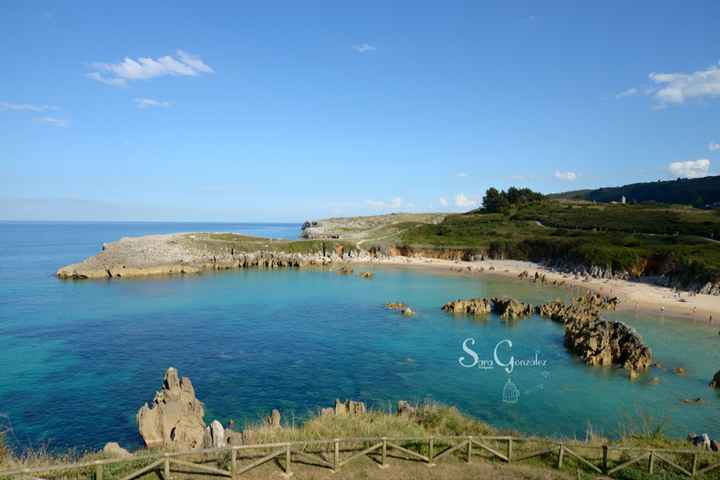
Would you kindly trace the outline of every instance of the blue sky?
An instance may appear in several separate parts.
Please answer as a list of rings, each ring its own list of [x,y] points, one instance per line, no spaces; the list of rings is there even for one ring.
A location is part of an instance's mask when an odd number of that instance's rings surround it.
[[[720,1],[562,2],[513,1],[423,2],[39,2],[8,1],[0,3],[0,65],[0,219],[275,221],[401,211],[462,211],[476,206],[486,188],[519,185],[547,192],[718,173],[720,162]]]

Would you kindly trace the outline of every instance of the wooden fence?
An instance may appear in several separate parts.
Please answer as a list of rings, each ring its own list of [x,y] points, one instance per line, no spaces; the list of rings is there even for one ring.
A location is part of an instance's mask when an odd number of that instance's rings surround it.
[[[234,479],[272,461],[287,479],[293,474],[293,462],[337,472],[351,462],[368,457],[381,468],[389,467],[389,459],[419,462],[431,467],[443,460],[454,458],[470,463],[474,457],[510,464],[535,459],[559,469],[576,469],[611,476],[624,470],[641,469],[651,474],[671,471],[681,476],[698,477],[712,471],[720,471],[720,454],[698,449],[655,449],[600,445],[596,446],[574,442],[549,442],[545,440],[504,436],[432,436],[428,437],[400,437],[339,438],[328,440],[294,441],[177,452],[160,453],[71,464],[56,465],[33,468],[20,468],[0,471],[0,478],[45,478],[70,475],[97,480],[121,479],[131,480],[154,472],[165,480],[170,480],[173,473],[219,476]]]

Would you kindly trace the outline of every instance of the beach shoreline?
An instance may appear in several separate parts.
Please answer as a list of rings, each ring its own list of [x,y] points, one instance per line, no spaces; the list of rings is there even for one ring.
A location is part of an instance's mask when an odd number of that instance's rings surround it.
[[[576,278],[571,274],[560,272],[533,262],[513,260],[498,260],[464,261],[438,259],[423,257],[410,257],[395,256],[376,258],[369,260],[363,258],[353,264],[424,267],[468,275],[509,277],[518,279],[523,272],[527,272],[529,278],[525,281],[532,281],[536,273],[541,276],[545,275],[547,286],[553,286],[552,281],[558,282],[554,285],[560,288],[584,288],[600,294],[619,297],[618,311],[634,311],[657,314],[661,314],[707,324],[720,324],[720,296],[697,294],[685,291],[676,291],[671,288],[648,283],[616,279],[586,278]]]

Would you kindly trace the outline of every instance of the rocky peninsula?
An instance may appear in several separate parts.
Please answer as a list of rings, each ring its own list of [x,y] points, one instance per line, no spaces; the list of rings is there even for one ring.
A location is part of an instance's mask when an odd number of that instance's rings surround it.
[[[621,298],[623,309],[640,309],[686,317],[693,320],[713,323],[720,319],[720,296],[700,293],[678,290],[658,283],[616,274],[608,275],[608,270],[579,265],[573,269],[566,263],[559,267],[536,262],[506,259],[498,251],[449,245],[442,247],[407,246],[406,238],[427,228],[436,229],[445,222],[445,214],[402,214],[370,217],[356,217],[305,222],[302,239],[280,240],[245,236],[232,233],[186,233],[125,238],[102,245],[102,251],[80,262],[62,267],[57,272],[58,277],[64,279],[117,279],[155,275],[182,275],[241,268],[284,268],[325,267],[338,268],[351,264],[399,265],[447,270],[466,275],[498,275],[518,278],[536,283],[573,288],[578,287]],[[373,274],[365,273],[364,278],[370,278]]]

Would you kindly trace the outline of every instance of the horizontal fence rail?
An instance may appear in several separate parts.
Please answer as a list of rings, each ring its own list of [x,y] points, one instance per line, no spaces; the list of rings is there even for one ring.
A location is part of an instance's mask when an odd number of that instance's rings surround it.
[[[508,436],[447,436],[437,435],[422,437],[358,437],[295,441],[242,445],[187,451],[143,454],[122,458],[97,460],[85,462],[0,470],[0,479],[17,477],[38,480],[42,477],[67,476],[72,472],[77,476],[97,480],[131,480],[153,473],[165,480],[171,480],[172,473],[226,477],[233,480],[252,470],[271,462],[275,463],[285,478],[293,475],[292,468],[293,462],[336,472],[349,463],[364,458],[372,459],[379,468],[388,468],[389,451],[393,451],[392,459],[419,462],[433,468],[441,460],[453,458],[470,463],[473,457],[510,464],[532,459],[543,459],[549,465],[558,469],[569,468],[570,464],[579,470],[611,476],[627,469],[639,469],[653,475],[659,468],[685,477],[696,477],[714,471],[720,474],[720,454],[698,449],[673,449],[593,445],[571,442],[550,442],[545,440]],[[124,466],[123,475],[115,474],[120,468]],[[187,457],[202,457],[193,461]],[[216,466],[206,465],[214,461]]]

